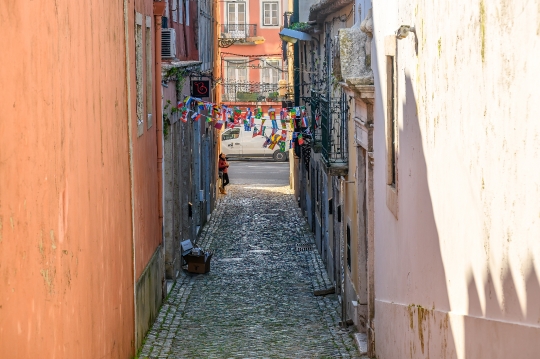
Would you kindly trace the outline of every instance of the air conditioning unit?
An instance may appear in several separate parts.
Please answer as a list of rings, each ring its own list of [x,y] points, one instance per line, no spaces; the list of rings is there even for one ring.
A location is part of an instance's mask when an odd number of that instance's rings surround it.
[[[162,28],[162,39],[161,43],[162,47],[162,58],[176,58],[176,36],[175,29],[171,28]]]

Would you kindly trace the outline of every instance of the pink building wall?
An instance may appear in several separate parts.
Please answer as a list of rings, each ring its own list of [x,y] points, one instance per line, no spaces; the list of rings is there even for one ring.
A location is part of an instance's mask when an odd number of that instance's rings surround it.
[[[540,162],[537,139],[540,135],[539,102],[532,100],[538,92],[537,83],[540,73],[536,65],[540,50],[538,5],[524,0],[505,2],[455,0],[413,4],[407,1],[390,0],[380,10],[374,1],[374,21],[373,64],[375,77],[374,150],[375,230],[375,323],[377,356],[381,358],[537,358],[540,350],[540,223],[538,209],[540,205]],[[387,186],[389,135],[391,129],[388,118],[389,99],[387,62],[395,55],[395,77],[397,192]],[[415,32],[400,40],[395,39],[396,30],[402,25],[415,26]]]

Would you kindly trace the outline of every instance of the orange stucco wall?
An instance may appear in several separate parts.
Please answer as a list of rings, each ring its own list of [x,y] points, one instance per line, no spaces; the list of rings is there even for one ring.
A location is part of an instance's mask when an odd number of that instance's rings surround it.
[[[0,39],[0,234],[0,350],[5,358],[118,358],[132,356],[134,329],[132,239],[128,145],[124,23],[122,2],[100,1],[75,2],[66,0],[48,0],[22,1],[0,1],[0,21],[3,35]],[[141,170],[135,176],[139,194],[154,172],[156,162],[149,159],[140,164]],[[148,150],[152,140],[150,132],[134,147],[137,153]],[[141,207],[153,201],[153,188],[146,188],[150,192],[136,204]],[[136,226],[145,236],[154,229]]]
[[[136,76],[135,51],[135,18],[130,16],[129,23],[130,38],[129,49],[130,53],[131,93],[131,113],[133,148],[134,206],[135,249],[136,278],[139,278],[156,249],[161,242],[161,225],[159,221],[158,204],[157,150],[155,109],[156,105],[155,96],[156,84],[153,82],[153,109],[148,109],[145,104],[145,113],[154,113],[153,123],[152,127],[148,128],[146,114],[144,118],[144,133],[138,137],[136,115],[136,93],[135,80]],[[153,0],[136,0],[135,3],[130,2],[128,11],[130,15],[137,12],[143,14],[143,24],[146,16],[150,16],[152,20],[152,47],[155,52],[155,38],[153,10]],[[146,53],[143,45],[143,59],[146,59]],[[147,40],[143,31],[143,44]],[[143,71],[143,78],[146,78],[146,71]],[[152,69],[155,71],[155,62]],[[146,98],[146,93],[142,98]]]

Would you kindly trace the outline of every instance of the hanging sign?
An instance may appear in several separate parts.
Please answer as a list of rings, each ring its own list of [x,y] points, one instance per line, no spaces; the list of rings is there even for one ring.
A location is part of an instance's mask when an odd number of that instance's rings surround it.
[[[199,98],[205,98],[210,97],[210,85],[209,80],[193,80],[191,84],[191,96]]]

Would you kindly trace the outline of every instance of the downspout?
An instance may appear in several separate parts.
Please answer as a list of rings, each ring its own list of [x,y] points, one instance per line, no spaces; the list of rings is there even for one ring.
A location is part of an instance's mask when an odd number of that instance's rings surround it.
[[[163,121],[162,98],[161,50],[161,40],[162,18],[166,6],[166,2],[160,2],[153,2],[153,11],[155,22],[155,85],[156,89],[155,93],[156,113],[156,131],[157,153],[157,169],[158,191],[158,205],[159,231],[160,243],[163,244],[163,151]]]

